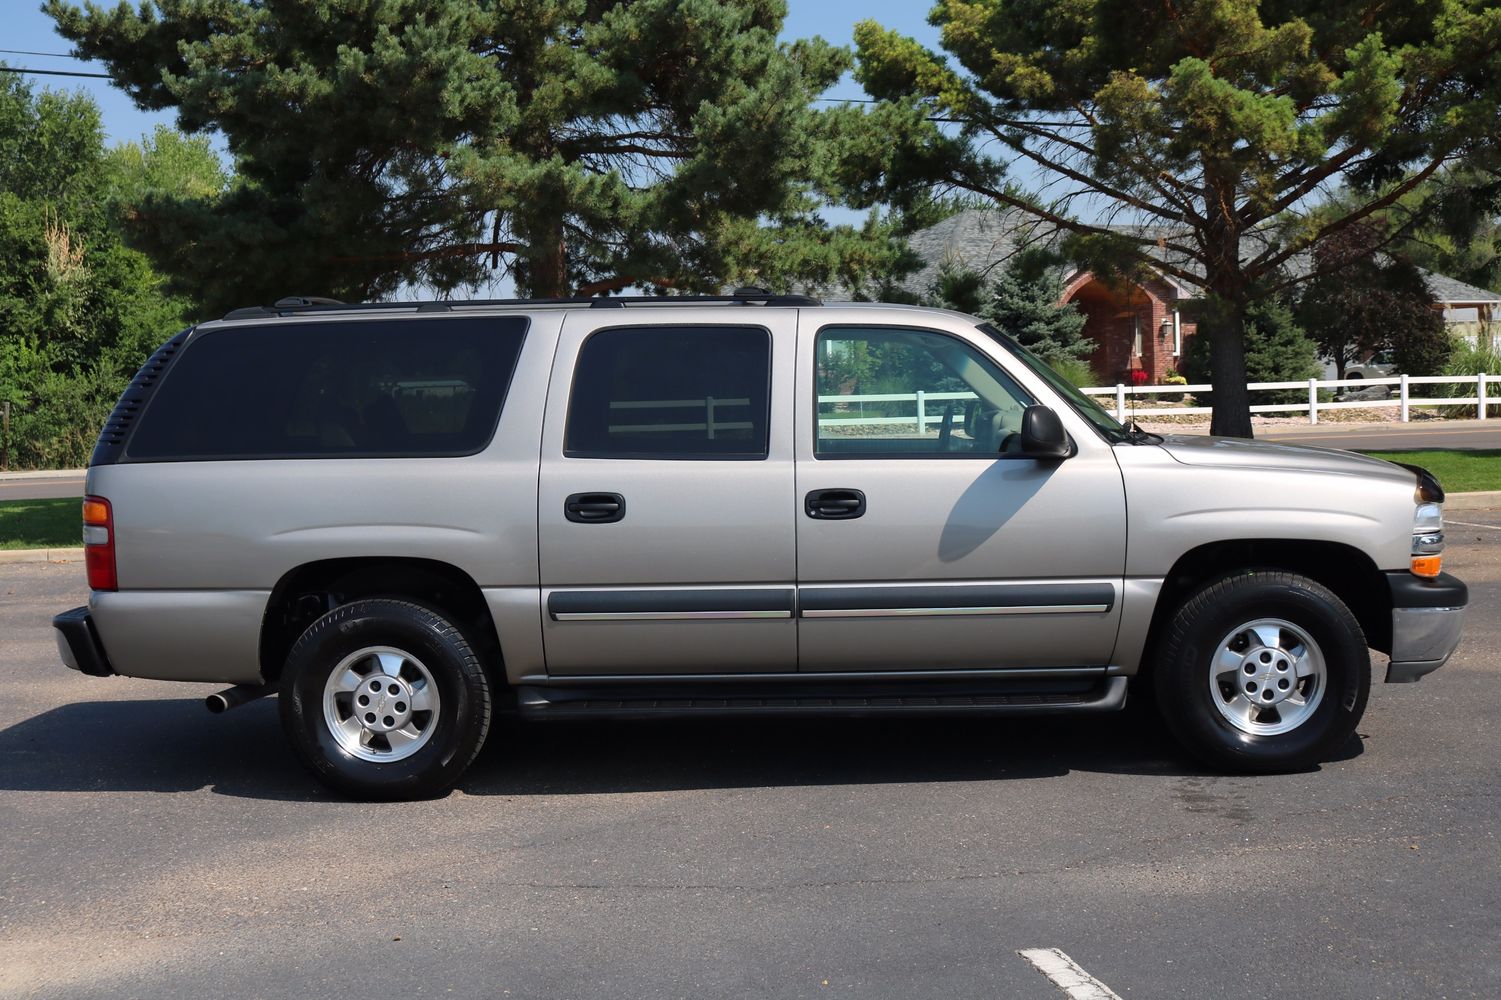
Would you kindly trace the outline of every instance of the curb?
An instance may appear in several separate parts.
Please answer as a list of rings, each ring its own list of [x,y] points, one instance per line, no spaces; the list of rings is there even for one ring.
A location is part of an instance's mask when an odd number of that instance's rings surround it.
[[[47,548],[0,550],[0,564],[35,563],[64,563],[82,561],[84,553],[83,547],[72,547],[70,548]]]
[[[1479,510],[1495,508],[1501,508],[1501,491],[1479,491],[1473,492],[1448,494],[1444,502],[1445,511],[1462,510]]]

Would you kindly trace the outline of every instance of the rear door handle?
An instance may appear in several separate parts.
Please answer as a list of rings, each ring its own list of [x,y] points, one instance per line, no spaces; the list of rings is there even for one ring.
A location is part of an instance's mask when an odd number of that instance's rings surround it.
[[[805,511],[808,517],[819,519],[851,519],[861,517],[866,509],[866,498],[862,491],[851,489],[825,489],[808,492],[805,501]]]
[[[621,521],[625,515],[626,503],[622,495],[614,493],[577,493],[568,496],[565,501],[564,515],[568,521],[576,523],[609,523]]]

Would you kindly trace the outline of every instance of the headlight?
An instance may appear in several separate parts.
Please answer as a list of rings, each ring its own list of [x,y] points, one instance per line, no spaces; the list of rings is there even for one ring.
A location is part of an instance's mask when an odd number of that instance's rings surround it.
[[[1416,506],[1413,520],[1411,572],[1419,576],[1434,577],[1441,572],[1441,556],[1444,546],[1442,507],[1438,502],[1424,502]]]

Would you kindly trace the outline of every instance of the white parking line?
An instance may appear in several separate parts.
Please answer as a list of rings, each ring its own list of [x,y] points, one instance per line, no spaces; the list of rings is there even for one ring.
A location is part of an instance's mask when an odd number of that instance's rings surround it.
[[[1501,531],[1501,526],[1461,521],[1446,519],[1445,523],[1465,526],[1470,527],[1485,528],[1491,530],[1496,530]]]
[[[1073,1000],[1121,1000],[1120,996],[1091,976],[1060,949],[1026,949],[1018,952],[1069,997]]]

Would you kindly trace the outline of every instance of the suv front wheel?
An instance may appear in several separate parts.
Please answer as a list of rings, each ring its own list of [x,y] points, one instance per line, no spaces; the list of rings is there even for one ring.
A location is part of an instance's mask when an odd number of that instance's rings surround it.
[[[1363,633],[1353,614],[1335,594],[1310,578],[1278,570],[1251,570],[1228,575],[1201,588],[1180,607],[1168,627],[1153,685],[1163,722],[1186,749],[1212,765],[1239,771],[1272,772],[1305,769],[1338,753],[1351,736],[1364,711],[1370,688],[1370,661]]]
[[[429,608],[393,599],[370,599],[339,606],[311,625],[291,649],[280,682],[280,710],[283,727],[299,758],[322,783],[353,797],[367,799],[406,799],[436,795],[452,785],[480,751],[491,720],[491,694],[483,666],[460,630]]]

